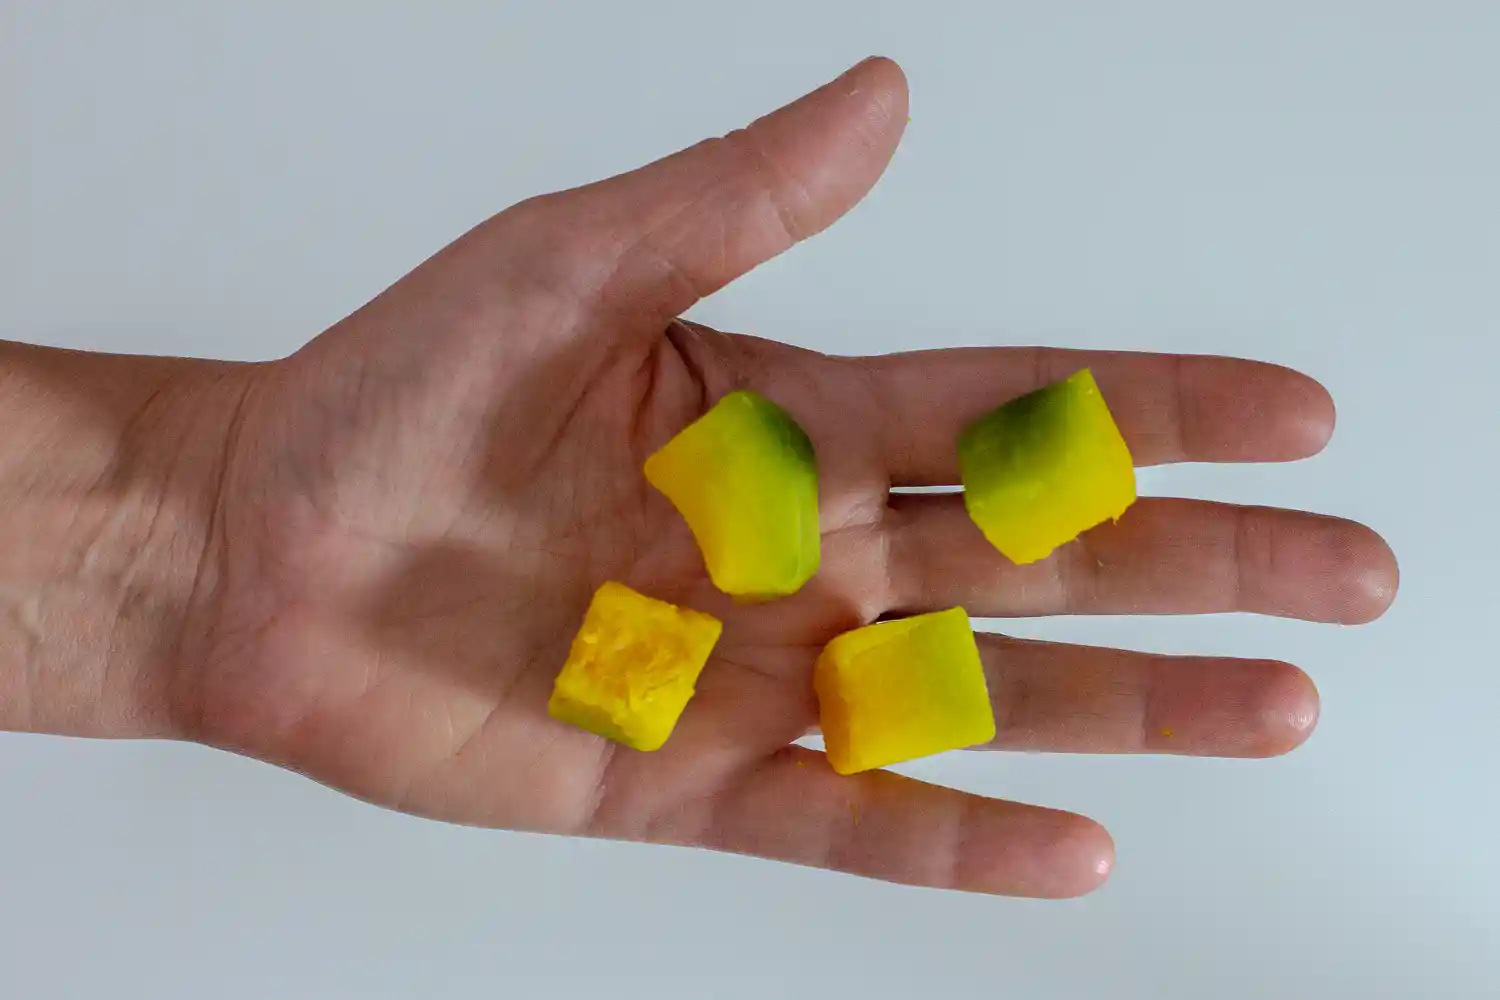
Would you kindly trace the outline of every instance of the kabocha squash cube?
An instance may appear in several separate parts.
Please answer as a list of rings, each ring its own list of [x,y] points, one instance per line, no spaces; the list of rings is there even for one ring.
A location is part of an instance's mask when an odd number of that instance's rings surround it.
[[[1014,563],[1033,563],[1106,520],[1117,520],[1137,497],[1132,458],[1090,370],[1085,369],[1068,378],[1011,401],[971,424],[960,436],[958,452],[967,511],[991,543]]]
[[[765,600],[794,594],[819,569],[820,549],[817,466],[813,447],[807,435],[780,406],[750,391],[736,391],[725,396],[705,415],[687,427],[648,459],[643,470],[648,481],[671,501],[687,523],[701,551],[711,580],[721,591],[743,600]]]
[[[835,772],[846,775],[991,741],[995,734],[994,718],[979,654],[967,613],[962,607],[945,611],[874,624],[838,636],[825,647],[815,666],[814,681],[827,757]]]
[[[640,751],[657,750],[665,743],[694,693],[696,681],[721,633],[722,624],[712,616],[650,598],[618,583],[606,582],[596,592],[551,695],[547,711],[555,718]]]

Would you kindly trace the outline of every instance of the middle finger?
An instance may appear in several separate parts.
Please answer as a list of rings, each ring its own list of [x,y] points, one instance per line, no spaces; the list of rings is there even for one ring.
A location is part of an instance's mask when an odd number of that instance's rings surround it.
[[[1395,593],[1395,560],[1383,540],[1368,528],[1351,521],[1307,513],[1182,499],[1150,498],[1137,502],[1118,523],[1101,525],[1038,563],[1015,565],[989,544],[967,514],[961,494],[893,494],[886,534],[889,612],[921,612],[961,605],[975,617],[1039,616],[1061,614],[1191,614],[1246,612],[1324,622],[1362,623],[1380,616]]]

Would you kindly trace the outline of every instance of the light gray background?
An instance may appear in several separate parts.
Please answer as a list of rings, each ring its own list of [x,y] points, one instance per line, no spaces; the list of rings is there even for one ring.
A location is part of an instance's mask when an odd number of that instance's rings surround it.
[[[600,3],[98,3],[0,2],[0,337],[115,350],[267,359],[290,351],[481,217],[523,196],[613,173],[746,121],[874,51],[901,59],[912,81],[914,123],[883,185],[848,221],[701,307],[703,320],[839,352],[1015,341],[1235,353],[1301,366],[1327,382],[1340,402],[1341,430],[1327,456],[1289,468],[1154,470],[1144,489],[1318,508],[1366,520],[1388,535],[1403,561],[1404,591],[1389,618],[1363,630],[1241,618],[1018,622],[1024,634],[1154,649],[1280,656],[1308,667],[1325,695],[1322,728],[1303,751],[1273,763],[952,755],[912,769],[968,788],[1091,812],[1116,832],[1120,866],[1106,891],[1077,904],[1027,903],[903,889],[732,857],[451,828],[375,810],[263,765],[187,746],[0,737],[0,997],[615,997],[1398,998],[1500,996],[1496,622],[1500,437],[1500,3],[937,3],[789,0]]]

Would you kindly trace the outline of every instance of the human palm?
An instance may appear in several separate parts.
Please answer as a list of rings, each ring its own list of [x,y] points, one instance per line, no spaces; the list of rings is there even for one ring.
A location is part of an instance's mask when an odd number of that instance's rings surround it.
[[[1093,368],[1139,462],[1285,460],[1316,452],[1331,431],[1332,406],[1317,384],[1288,370],[1242,361],[1001,348],[839,359],[678,320],[697,299],[836,220],[875,182],[900,137],[906,114],[905,82],[894,65],[876,60],[744,131],[600,184],[524,203],[481,225],[290,359],[246,370],[215,534],[218,583],[203,611],[192,700],[199,738],[281,763],[380,804],[463,823],[707,846],[916,883],[1019,894],[1069,895],[1094,886],[1112,863],[1108,835],[1080,816],[980,798],[880,771],[842,778],[795,741],[817,723],[810,668],[826,640],[878,617],[963,605],[973,616],[1248,611],[1351,623],[1378,615],[1394,590],[1394,566],[1382,541],[1358,525],[1313,515],[1152,498],[1041,564],[1015,567],[986,544],[953,494],[891,493],[891,488],[955,483],[957,430],[1000,402],[1087,365]],[[1316,693],[1304,674],[1285,664],[1160,657],[979,637],[999,725],[997,749],[1265,755],[1296,746],[1316,721]],[[640,475],[643,459],[730,389],[743,385],[777,400],[806,428],[819,454],[823,559],[820,573],[792,599],[740,607],[710,586],[687,526]],[[632,752],[547,717],[546,698],[594,588],[611,579],[721,617],[726,629],[671,740],[657,753]]]

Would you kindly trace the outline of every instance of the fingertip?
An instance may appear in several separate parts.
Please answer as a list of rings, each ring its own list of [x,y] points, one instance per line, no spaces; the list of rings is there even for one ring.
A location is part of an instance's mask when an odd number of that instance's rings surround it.
[[[856,81],[856,87],[868,80],[875,88],[899,93],[903,95],[907,92],[907,79],[903,69],[894,59],[883,55],[876,54],[868,56],[857,63],[842,75],[842,79]]]
[[[1339,619],[1342,624],[1353,625],[1367,624],[1381,618],[1393,604],[1399,587],[1400,573],[1398,561],[1393,551],[1385,539],[1372,529],[1363,525],[1355,525],[1347,544],[1349,548],[1346,564],[1350,567],[1349,596],[1345,612]]]
[[[1280,432],[1291,458],[1298,459],[1312,457],[1322,452],[1328,445],[1335,431],[1337,415],[1334,399],[1327,388],[1311,376],[1289,368],[1278,368],[1286,383],[1285,389],[1286,403],[1281,410],[1284,416]]]
[[[902,67],[893,59],[883,56],[873,56],[864,61],[876,90],[890,97],[898,107],[900,114],[895,118],[904,126],[909,103],[909,81]]]
[[[980,877],[963,888],[1004,895],[1042,899],[1067,899],[1080,897],[1096,890],[1106,882],[1114,868],[1116,857],[1114,840],[1102,825],[1082,815],[1056,810],[1027,808],[1033,826],[1024,836],[1013,825],[1006,831],[1007,839],[989,858],[988,878]]]
[[[1086,817],[1069,814],[1071,820],[1068,831],[1057,849],[1056,881],[1047,898],[1064,899],[1081,897],[1095,891],[1104,885],[1112,873],[1116,862],[1116,846],[1112,837],[1102,825]]]
[[[1260,665],[1264,675],[1255,741],[1250,755],[1257,757],[1274,757],[1290,752],[1305,743],[1315,729],[1320,713],[1320,695],[1312,678],[1293,664],[1277,661],[1268,661]]]
[[[1305,459],[1320,453],[1331,440],[1337,415],[1331,393],[1318,380],[1296,369],[1270,362],[1227,359],[1201,359],[1189,369],[1194,375],[1200,396],[1194,416],[1205,422],[1215,418],[1219,421],[1212,449],[1217,460],[1286,462]]]
[[[909,89],[907,77],[898,63],[888,57],[875,55],[868,57],[846,71],[831,85],[842,91],[845,98],[864,101],[859,115],[876,134],[887,134],[891,139],[891,147],[904,131],[909,112]]]

